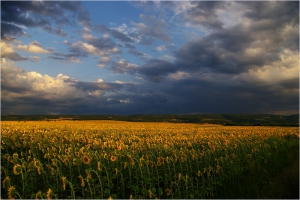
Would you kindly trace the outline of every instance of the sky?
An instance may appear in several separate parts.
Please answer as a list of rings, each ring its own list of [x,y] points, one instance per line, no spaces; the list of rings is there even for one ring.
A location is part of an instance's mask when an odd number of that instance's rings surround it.
[[[63,115],[96,114],[117,114],[121,115],[142,114],[174,114],[215,113],[222,114],[241,113],[290,115],[299,113],[299,1],[234,1],[103,1],[82,2],[78,1],[20,1],[1,1],[1,114],[59,114]]]

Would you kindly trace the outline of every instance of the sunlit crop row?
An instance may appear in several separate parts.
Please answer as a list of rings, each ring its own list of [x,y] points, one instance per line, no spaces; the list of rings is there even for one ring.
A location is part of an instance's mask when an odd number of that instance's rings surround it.
[[[212,198],[221,191],[216,189],[234,183],[251,166],[251,162],[265,162],[273,152],[285,149],[293,142],[298,142],[299,134],[298,128],[273,127],[225,127],[217,125],[176,124],[166,123],[137,123],[106,121],[66,121],[52,122],[2,122],[1,133],[1,179],[2,187],[1,198],[49,198],[90,198],[120,198]]]

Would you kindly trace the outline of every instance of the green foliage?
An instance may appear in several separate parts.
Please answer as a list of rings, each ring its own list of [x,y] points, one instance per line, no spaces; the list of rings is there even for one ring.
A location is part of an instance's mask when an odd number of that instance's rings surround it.
[[[126,116],[118,115],[2,115],[1,118],[2,121],[51,121],[70,120],[74,121],[83,120],[115,120],[119,121],[142,122],[159,122],[182,123],[187,123],[210,124],[218,124],[230,126],[299,126],[299,114],[297,114],[286,116],[282,115],[260,114],[169,114],[147,115],[142,115],[130,115]]]

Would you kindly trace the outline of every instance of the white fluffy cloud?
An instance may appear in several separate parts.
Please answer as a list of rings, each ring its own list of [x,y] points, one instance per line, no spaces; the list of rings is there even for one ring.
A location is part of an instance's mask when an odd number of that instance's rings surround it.
[[[85,96],[84,92],[77,89],[70,83],[65,81],[65,80],[70,78],[67,76],[59,73],[56,77],[52,77],[46,74],[44,75],[33,71],[31,72],[27,72],[16,66],[11,60],[7,62],[2,62],[2,69],[1,67],[2,77],[1,81],[3,91],[6,95],[1,96],[5,99],[10,98],[38,97],[51,100],[75,98],[83,97]],[[42,97],[39,96],[43,93]]]
[[[33,42],[27,45],[19,45],[18,44],[17,49],[33,53],[38,53],[47,54],[51,53],[51,51],[43,49],[40,43],[36,41],[33,41]]]

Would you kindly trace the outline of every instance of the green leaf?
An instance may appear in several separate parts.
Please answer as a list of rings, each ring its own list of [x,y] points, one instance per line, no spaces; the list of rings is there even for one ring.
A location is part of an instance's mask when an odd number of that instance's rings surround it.
[[[159,195],[162,195],[163,193],[163,192],[162,188],[159,188],[158,191]]]
[[[110,189],[105,189],[104,192],[105,195],[109,195],[110,193]]]
[[[154,194],[156,192],[156,188],[153,188],[151,189]]]
[[[142,194],[145,195],[147,194],[147,191],[144,187],[142,190]]]

